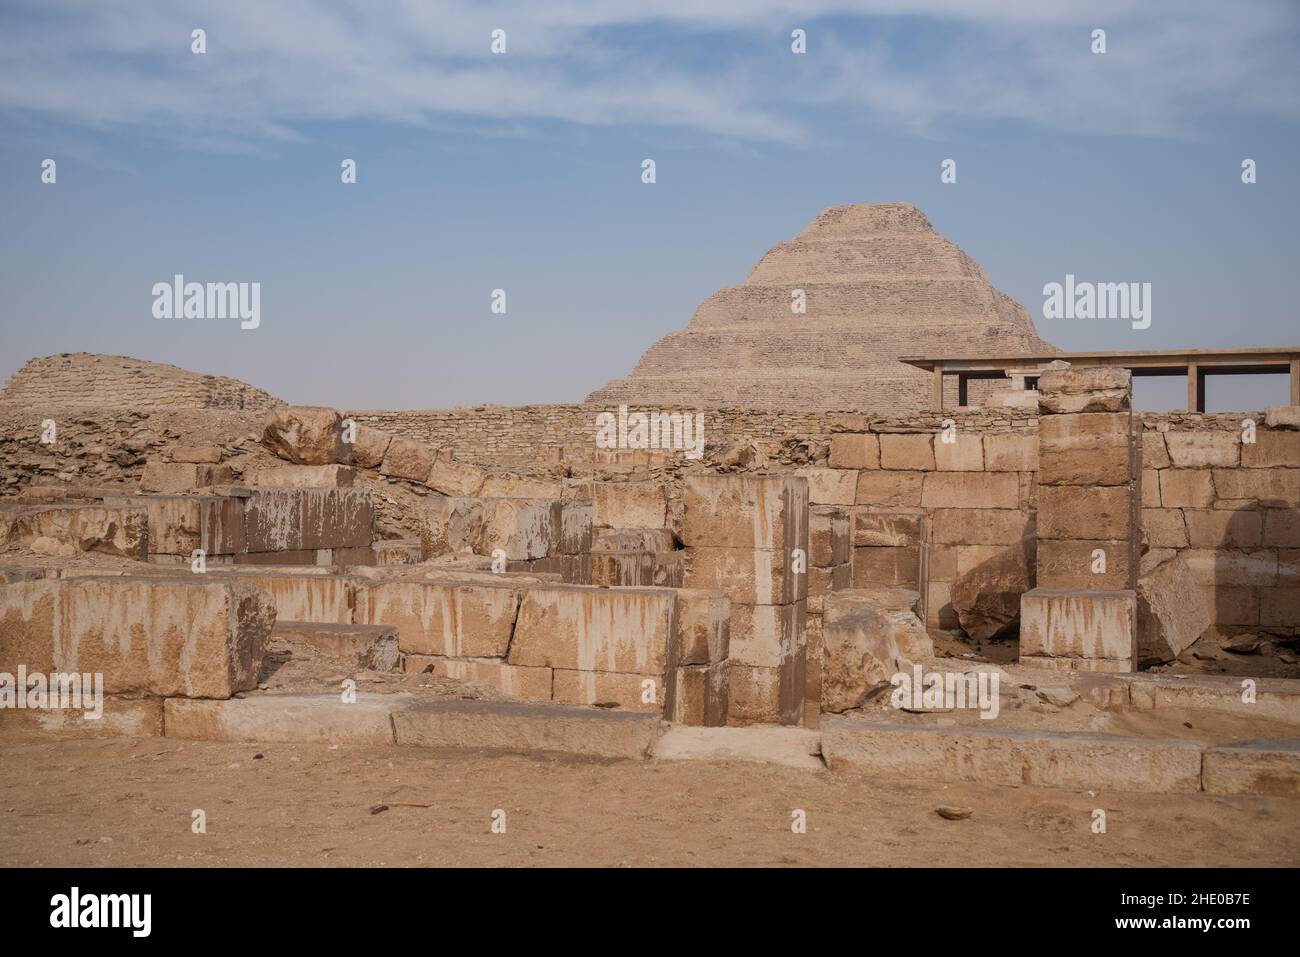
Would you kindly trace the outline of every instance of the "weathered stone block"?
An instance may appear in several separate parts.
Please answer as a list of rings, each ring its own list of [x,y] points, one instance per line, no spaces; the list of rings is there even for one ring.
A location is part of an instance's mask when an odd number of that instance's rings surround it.
[[[1174,468],[1236,467],[1240,464],[1241,448],[1239,433],[1235,432],[1170,432],[1164,435],[1169,456]]]
[[[1202,508],[1212,506],[1215,496],[1215,490],[1212,479],[1212,473],[1208,470],[1192,470],[1164,469],[1159,471],[1160,504],[1166,507],[1183,507]]]
[[[1187,529],[1182,509],[1142,508],[1141,513],[1142,527],[1146,533],[1148,544],[1153,548],[1182,548],[1188,545]]]
[[[808,557],[810,566],[828,567],[847,563],[851,558],[851,547],[850,518],[848,512],[842,509],[828,506],[814,506],[809,512],[809,536]]]
[[[681,665],[700,665],[720,662],[729,658],[732,606],[730,599],[720,594],[691,589],[682,589],[677,592],[677,663]]]
[[[217,446],[177,446],[172,448],[170,455],[172,462],[200,464],[218,464],[221,460],[221,449]]]
[[[1190,572],[1185,559],[1180,556],[1164,563],[1138,580],[1137,587],[1138,636],[1137,643],[1139,662],[1145,665],[1173,660],[1200,637],[1214,623],[1215,613],[1204,589]]]
[[[998,546],[998,553],[965,572],[950,585],[946,604],[950,604],[962,628],[970,638],[980,642],[1000,638],[1013,632],[1019,621],[1021,595],[1035,586],[1034,540],[1027,538],[1010,547]]]
[[[876,435],[865,433],[845,433],[832,434],[829,461],[831,469],[880,469],[880,444]]]
[[[1144,431],[1142,435],[1142,459],[1143,467],[1147,469],[1162,469],[1169,468],[1172,464],[1168,452],[1163,433],[1154,431]]]
[[[509,665],[497,658],[454,658],[414,654],[403,657],[404,672],[420,674],[426,673],[456,681],[486,685],[507,696],[518,700],[541,701],[552,700],[553,670],[545,667],[528,667]]]
[[[861,706],[868,697],[886,685],[894,674],[911,671],[914,664],[925,664],[933,659],[933,647],[923,624],[914,613],[919,600],[914,590],[885,588],[872,590],[843,592],[827,599],[822,622],[821,701],[823,711],[838,712]]]
[[[934,470],[936,465],[932,434],[884,434],[880,436],[881,468],[893,470],[908,470],[929,471]]]
[[[385,745],[393,743],[392,715],[412,702],[413,696],[400,694],[384,695],[358,694],[356,701],[345,704],[338,693],[317,695],[267,695],[223,701],[208,701],[168,698],[164,709],[166,736],[179,739],[225,741],[309,742]]]
[[[1213,473],[1214,489],[1219,499],[1248,500],[1288,507],[1294,507],[1300,503],[1300,469],[1281,468],[1251,469],[1242,468],[1234,469],[1214,468]]]
[[[920,544],[923,532],[925,513],[920,511],[900,511],[886,512],[871,508],[857,508],[854,513],[852,546],[914,546]]]
[[[246,582],[209,580],[198,576],[110,576],[8,583],[0,587],[0,670],[13,674],[21,663],[29,671],[102,673],[104,693],[223,698],[255,686],[276,613],[268,595]]]
[[[854,588],[868,588],[884,585],[900,585],[917,588],[920,575],[920,551],[918,547],[867,547],[854,548],[852,577]]]
[[[660,678],[634,674],[554,669],[553,696],[554,701],[566,704],[614,706],[632,711],[651,713],[663,713],[666,693]]]
[[[342,440],[343,436],[342,416],[335,410],[323,407],[305,406],[277,406],[270,412],[264,427],[262,443],[277,455],[295,464],[321,465],[346,462],[346,450]]]
[[[995,472],[983,473],[947,473],[938,472],[925,475],[921,504],[928,508],[967,508],[1014,509],[1019,507],[1020,501],[1019,481],[1016,474]]]
[[[1020,660],[1023,665],[1031,657],[1059,657],[1112,660],[1128,671],[1134,670],[1136,650],[1136,597],[1133,591],[1114,591],[1056,590],[1037,588],[1022,596],[1020,634]]]
[[[509,474],[488,474],[485,479],[482,487],[478,494],[483,497],[542,499],[559,499],[564,497],[564,482],[558,479],[547,479]]]
[[[333,464],[329,465],[289,465],[260,469],[245,474],[244,480],[247,485],[298,488],[330,487],[337,488],[349,488],[353,486],[355,478],[355,469],[350,466]]]
[[[273,637],[308,645],[328,654],[354,660],[360,667],[384,672],[396,670],[400,659],[397,627],[386,625],[308,622],[277,619],[272,632]]]
[[[486,471],[477,466],[452,460],[448,451],[445,449],[438,452],[429,474],[424,483],[431,488],[445,495],[469,497],[477,495],[485,483]]]
[[[945,442],[942,435],[936,437],[933,443],[935,466],[939,471],[983,471],[985,467],[982,436],[958,432],[952,436],[953,441]]]
[[[794,474],[807,480],[809,501],[813,505],[841,505],[850,506],[854,504],[856,493],[857,475],[854,471],[842,469],[805,468],[799,470]]]
[[[1112,412],[1127,411],[1130,405],[1131,375],[1128,370],[1108,367],[1092,367],[1045,371],[1040,375],[1037,386],[1040,413],[1064,414],[1090,412]]]
[[[1300,741],[1287,739],[1283,740],[1263,740],[1235,743],[1206,749],[1203,758],[1203,786],[1206,793],[1300,798]]]
[[[989,471],[1033,472],[1038,470],[1038,443],[1035,435],[987,435],[983,437],[985,468]]]
[[[1130,587],[1130,544],[1126,541],[1069,540],[1045,539],[1037,542],[1037,587],[1051,589],[1070,589],[1091,590],[1124,589]]]
[[[1130,489],[1123,487],[1052,486],[1040,488],[1037,515],[1037,535],[1041,539],[1088,540],[1106,541],[1127,540],[1131,533]]]
[[[805,479],[793,476],[727,476],[693,476],[687,479],[683,492],[684,515],[682,525],[682,540],[688,547],[699,546],[786,551],[797,548],[808,550],[808,485]]]
[[[667,524],[667,499],[665,487],[660,482],[598,482],[593,485],[593,524],[597,526],[620,528],[664,528]]]
[[[149,553],[149,524],[147,511],[133,498],[112,499],[99,505],[56,504],[46,505],[0,506],[0,544],[23,544],[29,546],[38,539],[47,538],[70,546],[78,552],[92,552],[145,560]]]
[[[392,440],[391,434],[377,428],[357,423],[355,427],[354,441],[349,446],[345,446],[345,451],[350,451],[350,462],[353,466],[375,470],[381,466]]]
[[[473,549],[477,554],[491,556],[496,549],[502,549],[509,561],[544,558],[558,551],[563,521],[563,503],[558,501],[512,499],[482,499],[482,528]]]
[[[856,504],[892,507],[916,507],[921,505],[923,471],[860,471],[858,477],[855,499]]]
[[[728,658],[739,664],[772,667],[779,667],[793,656],[802,654],[805,644],[806,600],[786,605],[750,605],[735,603],[731,606],[731,627]]]
[[[434,497],[423,500],[417,519],[420,542],[420,556],[423,560],[464,551],[472,551],[480,540],[484,518],[484,506],[481,500],[450,497]]]
[[[734,602],[742,604],[789,604],[807,597],[807,574],[794,571],[794,558],[790,553],[776,550],[708,547],[693,547],[685,550],[684,587],[722,592]]]
[[[1008,545],[1017,543],[1034,529],[1034,514],[1025,510],[966,508],[936,509],[928,515],[931,526],[931,542],[937,544]]]
[[[1256,431],[1255,443],[1242,443],[1240,466],[1247,468],[1300,467],[1300,433],[1285,431]]]
[[[436,458],[437,450],[427,444],[403,437],[394,435],[390,442],[379,470],[381,474],[397,478],[401,478],[423,483],[429,478]]]
[[[1262,544],[1264,513],[1260,510],[1240,510],[1234,511],[1190,508],[1183,511],[1190,546],[1197,548],[1243,548],[1258,547]]]
[[[392,625],[398,629],[400,649],[405,653],[471,658],[500,658],[507,654],[520,602],[520,591],[506,584],[474,584],[423,580],[412,581],[371,582],[358,585],[356,593],[356,619],[364,623]]]
[[[606,589],[576,586],[532,587],[523,595],[509,652],[508,663],[585,671],[604,671],[660,677],[666,674],[675,628],[675,595],[671,589]]]

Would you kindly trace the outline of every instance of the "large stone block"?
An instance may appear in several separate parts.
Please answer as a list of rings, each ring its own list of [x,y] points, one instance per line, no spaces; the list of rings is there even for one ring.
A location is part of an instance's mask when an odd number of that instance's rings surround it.
[[[1139,662],[1144,665],[1171,661],[1197,640],[1214,622],[1215,614],[1204,587],[1198,583],[1188,567],[1185,557],[1177,556],[1137,580],[1137,645]]]
[[[1044,371],[1039,377],[1037,388],[1040,414],[1059,414],[1126,411],[1130,408],[1131,375],[1128,370],[1109,367],[1091,367]]]
[[[721,475],[689,477],[683,491],[684,515],[682,525],[682,540],[688,547],[700,546],[787,551],[797,548],[808,550],[808,484],[804,478],[792,476]]]
[[[354,702],[344,702],[338,693],[315,695],[266,695],[222,701],[204,701],[169,697],[165,703],[165,729],[167,737],[192,740],[325,743],[333,744],[388,745],[394,742],[393,714],[413,703],[413,696],[406,694],[359,694]]]
[[[421,561],[447,554],[474,550],[482,533],[484,514],[483,501],[451,497],[430,497],[423,501],[417,516]]]
[[[224,579],[228,577],[251,582],[270,596],[278,618],[292,621],[322,623],[349,623],[353,621],[353,584],[347,577],[327,574],[295,574],[278,571],[257,572],[245,565],[233,568],[210,568],[207,575]]]
[[[1038,441],[1033,434],[1023,435],[984,435],[984,454],[986,471],[997,471],[1034,472],[1039,468],[1038,453]]]
[[[593,512],[593,524],[597,526],[619,528],[664,528],[667,524],[667,497],[665,487],[658,482],[596,482],[592,490]]]
[[[1142,435],[1142,461],[1144,469],[1165,469],[1172,465],[1163,433],[1155,431],[1144,431]]]
[[[932,434],[884,434],[880,436],[881,468],[892,470],[907,470],[930,471],[936,468],[933,438]]]
[[[933,659],[933,646],[923,624],[915,613],[919,597],[914,590],[885,588],[837,593],[827,599],[822,622],[821,701],[823,711],[837,712],[860,707],[868,697],[887,684],[892,676],[901,672],[911,673],[914,664],[925,664]]]
[[[418,580],[410,581],[371,582],[357,585],[355,618],[361,623],[394,625],[399,631],[399,646],[404,653],[469,658],[502,658],[509,648],[520,601],[520,591],[506,584],[479,584]]]
[[[606,589],[578,586],[531,587],[523,596],[509,650],[508,663],[585,671],[605,671],[661,677],[667,673],[675,630],[675,593],[669,589]]]
[[[1136,646],[1136,597],[1134,591],[1112,591],[1056,590],[1037,588],[1021,596],[1020,661],[1026,665],[1028,658],[1055,657],[1111,660],[1129,671],[1134,670]]]
[[[347,447],[350,454],[350,462],[353,466],[370,469],[376,469],[381,466],[393,437],[389,432],[357,423],[355,427],[354,441]]]
[[[634,674],[626,674],[598,671],[583,671],[554,669],[553,701],[565,704],[612,706],[632,711],[659,713],[664,711],[666,691],[660,678]]]
[[[852,540],[849,513],[843,509],[827,506],[815,506],[810,509],[808,559],[811,566],[829,567],[846,563],[851,559]]]
[[[731,627],[728,657],[735,663],[755,666],[780,667],[793,656],[802,654],[805,646],[806,600],[786,605],[759,605],[731,604]]]
[[[807,480],[809,501],[813,505],[835,505],[850,506],[854,504],[856,494],[857,476],[856,472],[844,469],[826,468],[805,468],[799,470],[794,474]]]
[[[920,545],[926,513],[919,511],[883,511],[873,508],[856,508],[854,513],[852,546],[876,546],[891,547]]]
[[[1174,508],[1142,508],[1141,513],[1142,527],[1146,534],[1147,543],[1153,548],[1182,548],[1188,545],[1187,529],[1182,510]]]
[[[190,492],[198,488],[233,482],[233,472],[229,466],[218,465],[151,461],[146,466],[141,478],[140,488],[141,492],[176,493]]]
[[[282,619],[278,617],[272,632],[273,637],[309,646],[327,654],[356,662],[359,666],[371,670],[389,672],[397,669],[400,659],[397,628],[387,625],[306,622]]]
[[[1041,588],[1094,590],[1123,589],[1130,587],[1130,544],[1126,541],[1091,541],[1045,539],[1038,541],[1036,550],[1037,586]]]
[[[880,444],[876,435],[865,433],[834,433],[831,438],[829,461],[831,469],[876,469],[880,467]]]
[[[1188,543],[1195,548],[1259,548],[1263,542],[1264,510],[1250,509],[1229,510],[1219,509],[1189,509],[1183,511],[1187,533]]]
[[[915,508],[921,505],[924,471],[859,471],[855,499],[856,504],[889,507]]]
[[[223,698],[255,687],[276,613],[268,596],[248,582],[208,580],[199,576],[108,576],[9,583],[0,587],[0,670],[13,674],[21,664],[30,672],[102,673],[104,693]]]
[[[1016,473],[989,472],[985,473],[952,473],[936,472],[925,475],[921,504],[927,508],[968,508],[1017,509],[1020,504],[1020,484]]]
[[[563,521],[563,503],[559,501],[512,499],[482,499],[482,524],[478,539],[473,546],[474,553],[491,557],[496,549],[504,551],[506,558],[513,561],[544,558],[558,552]]]
[[[1034,540],[1027,537],[1012,547],[1000,548],[998,554],[980,563],[953,582],[949,592],[949,600],[962,628],[970,638],[980,642],[999,638],[1013,633],[1019,621],[1021,595],[1035,586],[1034,569]]]
[[[592,551],[593,545],[594,511],[592,503],[578,500],[562,500],[560,508],[560,523],[557,550],[561,555],[584,555]],[[671,534],[664,530],[646,530],[646,534],[654,536],[667,536],[669,540],[667,547],[659,550],[672,550]]]
[[[1040,539],[1087,540],[1106,541],[1127,540],[1131,534],[1130,489],[1122,486],[1113,487],[1053,486],[1039,488],[1037,519],[1037,534]]]
[[[1199,508],[1209,507],[1214,503],[1215,493],[1211,470],[1193,470],[1161,469],[1159,473],[1159,504],[1167,508],[1182,508],[1186,507]]]
[[[1252,469],[1241,468],[1233,469],[1216,468],[1212,470],[1215,494],[1219,500],[1251,500],[1284,507],[1294,507],[1300,504],[1300,469],[1280,468]]]
[[[149,525],[147,512],[144,508],[121,499],[99,505],[55,504],[46,505],[0,506],[0,545],[22,544],[29,546],[38,539],[45,538],[70,546],[78,552],[92,552],[145,560],[149,552]]]
[[[1254,443],[1242,443],[1240,465],[1245,468],[1300,467],[1300,433],[1283,431],[1257,431]]]
[[[288,465],[259,469],[245,474],[244,481],[246,485],[294,488],[316,488],[320,487],[341,488],[349,488],[353,486],[355,478],[355,469],[351,466],[332,464],[330,465]]]
[[[781,681],[781,669],[774,667],[750,666],[731,663],[729,670],[729,695],[727,723],[731,725],[744,725],[760,723],[779,723],[782,715]]]
[[[1188,573],[1199,584],[1218,587],[1234,586],[1273,587],[1278,583],[1279,562],[1277,550],[1238,551],[1219,549],[1196,549],[1188,548],[1180,554],[1185,560]]]
[[[265,424],[262,441],[275,454],[295,464],[320,465],[345,462],[347,458],[343,438],[343,417],[335,410],[323,407],[305,406],[277,406],[270,413]]]
[[[424,481],[427,486],[445,495],[470,497],[477,495],[484,484],[487,473],[481,468],[472,464],[454,461],[447,450],[439,450],[429,475]]]
[[[702,665],[724,661],[729,657],[732,610],[732,601],[723,595],[694,589],[680,589],[677,594],[677,644],[679,665]]]
[[[730,662],[723,661],[713,665],[688,665],[677,668],[674,673],[676,682],[673,712],[669,719],[676,725],[722,727],[726,725],[729,707],[729,688]]]
[[[478,495],[487,498],[559,499],[564,497],[564,481],[559,479],[548,479],[512,474],[488,474]]]
[[[1017,543],[1034,529],[1034,514],[1024,510],[968,508],[935,509],[929,515],[931,543],[937,544],[984,545],[1008,545]]]
[[[711,547],[694,547],[686,549],[684,587],[723,593],[737,604],[789,604],[807,597],[807,573],[794,570],[795,561],[790,553],[775,550]]]
[[[941,471],[983,471],[985,467],[982,436],[976,434],[958,432],[951,435],[952,441],[945,441],[942,434],[935,438],[933,445],[935,467]]]
[[[301,529],[297,547],[307,549],[351,548],[369,546],[374,538],[374,512],[370,489],[330,488],[307,488],[284,491],[301,499],[297,508]],[[272,490],[256,491],[246,506],[245,544],[249,551],[267,551],[276,550],[252,547],[258,537],[250,528],[248,522],[252,519],[254,528],[273,529],[276,515],[292,515],[293,507],[274,500]],[[269,537],[274,541],[275,532]]]
[[[1167,450],[1174,468],[1237,467],[1240,463],[1242,446],[1238,432],[1171,432],[1164,434]]]
[[[1017,731],[978,726],[958,728],[928,725],[902,725],[829,717],[822,725],[823,754],[832,770],[850,770],[874,776],[912,780],[934,780],[1014,787],[1026,786],[1150,793],[1196,793],[1201,787],[1201,744],[1192,741],[1158,740],[1080,732]]]
[[[555,752],[589,757],[643,759],[650,749],[659,727],[660,716],[620,710],[611,710],[538,703],[465,701],[456,700],[423,703],[393,712],[392,723],[398,745],[434,748],[467,748],[518,753]]]
[[[869,588],[884,585],[897,585],[917,588],[920,580],[920,549],[916,547],[868,547],[855,547],[852,565],[852,581],[855,588]]]
[[[381,474],[422,483],[428,479],[433,468],[437,453],[436,449],[424,443],[400,436],[393,436],[385,454],[379,470]]]
[[[1246,795],[1300,798],[1300,739],[1242,741],[1205,750],[1203,761],[1203,786],[1206,793],[1217,794]]]

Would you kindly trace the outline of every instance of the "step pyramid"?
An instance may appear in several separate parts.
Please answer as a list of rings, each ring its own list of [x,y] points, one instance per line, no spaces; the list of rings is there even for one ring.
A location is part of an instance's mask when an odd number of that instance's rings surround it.
[[[792,240],[778,243],[765,254],[742,284],[721,289],[700,306],[685,329],[669,333],[646,351],[629,376],[612,380],[589,395],[587,401],[607,405],[734,407],[762,409],[809,409],[901,413],[930,407],[931,374],[896,361],[902,355],[993,355],[1054,353],[1059,350],[1040,338],[1025,308],[992,287],[982,269],[956,245],[936,233],[923,213],[908,203],[842,205],[824,210]],[[801,314],[791,310],[795,290],[803,290],[807,310]]]

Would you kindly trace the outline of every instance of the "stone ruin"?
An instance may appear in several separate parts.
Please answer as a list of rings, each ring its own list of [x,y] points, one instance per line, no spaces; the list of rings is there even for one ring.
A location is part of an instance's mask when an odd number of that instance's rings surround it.
[[[247,401],[239,410],[194,390],[171,408],[78,410],[39,400],[33,362],[0,397],[12,414],[0,454],[0,672],[100,672],[108,699],[100,725],[60,713],[0,709],[0,721],[52,734],[147,734],[228,740],[299,740],[560,752],[607,757],[667,756],[699,744],[677,731],[709,728],[732,756],[742,729],[796,728],[810,761],[887,775],[1137,790],[1300,794],[1300,671],[1290,650],[1300,630],[1300,439],[1294,407],[1254,414],[1253,441],[1243,441],[1240,416],[1135,414],[1127,371],[1058,366],[1041,374],[1034,408],[959,408],[940,415],[870,407],[817,419],[827,431],[790,446],[789,435],[745,435],[744,453],[692,462],[669,452],[594,450],[585,458],[544,457],[515,470],[405,423],[402,433],[332,409]],[[921,261],[938,240],[910,206],[861,213],[830,209],[796,243],[777,247],[754,273],[760,280],[815,250],[809,271],[838,289],[843,270],[891,247],[861,225],[901,223],[910,239],[898,250]],[[1255,722],[1274,745],[1132,735],[1122,721],[1132,710],[1180,716],[1186,710]],[[922,700],[890,701],[901,677],[916,673],[964,688],[999,678],[985,712]],[[1276,651],[1247,705],[1227,664],[1250,643]],[[948,246],[937,262],[979,287],[983,275]],[[1220,670],[1178,671],[1209,645]],[[40,446],[40,423],[49,416],[64,426],[60,442]],[[352,675],[353,700],[340,700],[338,675]]]

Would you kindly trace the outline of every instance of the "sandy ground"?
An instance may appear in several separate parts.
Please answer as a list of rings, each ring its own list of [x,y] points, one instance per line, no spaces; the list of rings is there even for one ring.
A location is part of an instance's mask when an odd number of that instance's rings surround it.
[[[625,866],[632,865],[938,865],[1300,865],[1300,800],[1079,793],[1041,789],[912,784],[746,763],[641,763],[313,745],[255,745],[140,739],[50,741],[9,737],[0,740],[0,860],[6,865],[132,866],[327,865]],[[970,807],[974,813],[966,820],[943,820],[934,811],[940,805]],[[1093,809],[1107,810],[1107,834],[1091,833]],[[191,811],[206,812],[207,834],[191,833]],[[806,812],[807,833],[791,832],[791,811]],[[506,834],[491,833],[493,810],[506,811]]]

